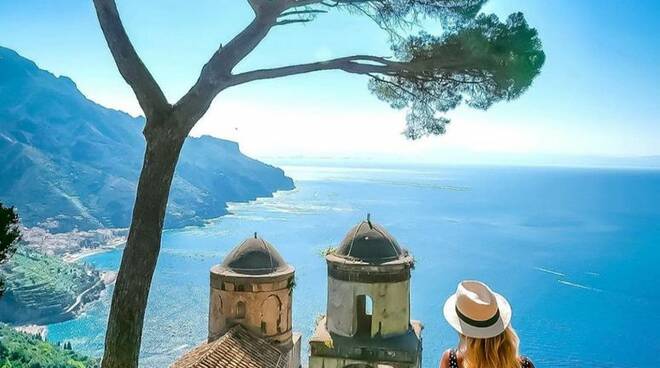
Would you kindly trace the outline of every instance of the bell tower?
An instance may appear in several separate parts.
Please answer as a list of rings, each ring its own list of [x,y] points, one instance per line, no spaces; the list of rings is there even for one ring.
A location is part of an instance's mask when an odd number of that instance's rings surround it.
[[[292,294],[294,283],[294,268],[285,261],[273,246],[255,233],[254,236],[243,241],[228,254],[222,263],[211,268],[210,275],[210,288],[208,342],[210,343],[220,338],[236,325],[240,325],[256,337],[264,339],[284,352],[290,352],[289,367],[296,368],[300,367],[300,335],[292,333]]]
[[[172,364],[173,368],[225,367],[276,368],[301,368],[301,333],[292,332],[292,294],[294,283],[294,268],[286,263],[274,247],[255,233],[253,237],[244,240],[229,253],[221,264],[213,266],[210,271],[210,287],[208,333],[208,342],[202,343],[186,353]]]
[[[354,226],[335,250],[326,256],[328,279],[327,315],[319,321],[314,335],[310,341],[310,368],[343,368],[353,364],[361,364],[366,367],[390,366],[404,368],[417,368],[421,366],[421,323],[410,320],[410,278],[414,260],[407,250],[401,248],[395,239],[381,226],[368,219]]]

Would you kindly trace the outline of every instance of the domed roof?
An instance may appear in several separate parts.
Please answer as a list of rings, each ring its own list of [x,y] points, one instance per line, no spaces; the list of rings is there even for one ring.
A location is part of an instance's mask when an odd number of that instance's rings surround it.
[[[245,240],[231,251],[225,258],[221,267],[240,274],[255,275],[264,275],[287,270],[290,266],[285,261],[273,245],[261,238],[258,238],[256,232],[254,236]]]
[[[392,261],[398,259],[404,255],[404,252],[393,237],[381,226],[370,221],[369,216],[366,221],[363,221],[351,229],[335,251],[334,255],[345,258],[349,258],[368,263],[382,263]]]

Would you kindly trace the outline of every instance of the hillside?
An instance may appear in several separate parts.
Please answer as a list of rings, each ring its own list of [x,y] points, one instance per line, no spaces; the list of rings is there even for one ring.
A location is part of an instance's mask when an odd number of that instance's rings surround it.
[[[7,292],[0,300],[0,321],[13,324],[48,324],[60,322],[73,318],[84,308],[85,304],[97,299],[99,295],[105,288],[100,272],[84,264],[63,262],[59,257],[47,256],[35,251],[24,249],[19,249],[12,259],[0,268],[7,285]]]
[[[15,331],[6,325],[0,324],[0,367],[7,368],[31,367],[50,368],[91,368],[100,366],[98,361],[81,355],[72,351],[69,346],[63,347],[46,342],[42,340],[38,337]]]
[[[0,167],[0,201],[14,205],[18,208],[25,226],[40,225],[58,233],[76,228],[83,230],[105,227],[128,227],[145,144],[141,133],[144,123],[143,118],[134,118],[125,113],[103,107],[86,98],[69,78],[55,76],[9,49],[0,47]],[[226,214],[226,202],[251,200],[257,197],[270,196],[274,191],[293,189],[293,183],[282,170],[250,158],[241,153],[237,143],[205,136],[200,138],[189,138],[184,146],[173,185],[165,226],[172,227],[199,224],[204,220]]]

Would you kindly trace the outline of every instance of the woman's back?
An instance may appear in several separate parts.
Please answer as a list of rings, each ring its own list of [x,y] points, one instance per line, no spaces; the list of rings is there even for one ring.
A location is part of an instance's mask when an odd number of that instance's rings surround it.
[[[463,366],[463,358],[462,354],[455,349],[447,349],[444,353],[440,363],[440,368],[468,368]],[[534,364],[526,357],[523,356],[519,357],[520,368],[535,368]],[[471,368],[482,368],[480,367],[468,367]]]
[[[515,331],[511,326],[511,308],[508,302],[502,295],[495,293],[484,283],[474,280],[460,282],[455,293],[448,298],[443,309],[443,314],[448,322],[459,334],[460,341],[457,349],[450,349],[445,352],[440,363],[440,368],[533,368],[534,366],[529,359],[519,356],[519,339]]]

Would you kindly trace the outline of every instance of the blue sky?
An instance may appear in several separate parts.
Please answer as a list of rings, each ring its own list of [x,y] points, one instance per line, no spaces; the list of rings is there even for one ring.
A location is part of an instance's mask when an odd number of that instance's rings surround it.
[[[485,112],[460,108],[449,115],[453,121],[446,135],[410,143],[399,134],[404,128],[404,112],[392,110],[368,92],[365,78],[340,72],[325,72],[240,86],[221,94],[192,134],[210,134],[239,141],[245,152],[264,158],[301,156],[312,157],[391,157],[430,161],[445,161],[464,156],[476,157],[502,154],[529,155],[587,155],[620,156],[660,155],[660,43],[657,39],[660,34],[660,2],[651,0],[624,1],[604,0],[492,0],[484,10],[504,17],[514,11],[523,11],[529,23],[538,29],[548,58],[545,67],[530,90],[515,102],[499,104]],[[14,49],[56,74],[70,76],[88,97],[107,106],[137,114],[141,113],[133,95],[118,73],[100,32],[91,0],[0,0],[0,45]],[[117,0],[120,12],[138,52],[173,102],[191,86],[208,57],[248,23],[252,15],[246,1],[236,0]],[[239,67],[244,69],[304,62],[359,53],[390,55],[386,36],[365,18],[330,12],[310,24],[279,27]]]

